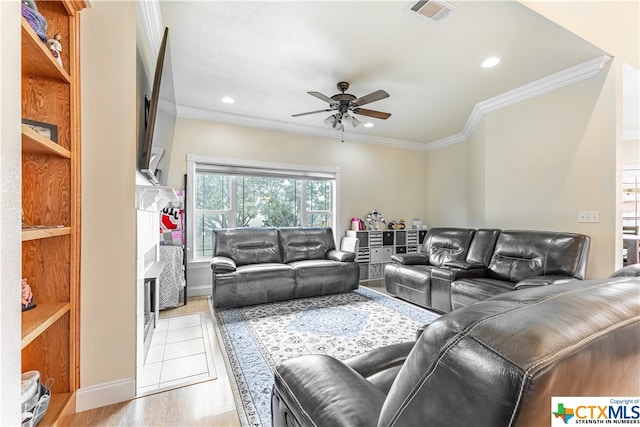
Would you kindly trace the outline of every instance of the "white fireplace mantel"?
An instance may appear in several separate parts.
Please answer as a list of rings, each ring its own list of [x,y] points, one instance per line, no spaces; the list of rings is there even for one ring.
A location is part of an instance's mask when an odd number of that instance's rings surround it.
[[[180,200],[175,189],[170,187],[143,185],[136,185],[136,209],[146,211],[159,212],[170,204],[179,203]]]

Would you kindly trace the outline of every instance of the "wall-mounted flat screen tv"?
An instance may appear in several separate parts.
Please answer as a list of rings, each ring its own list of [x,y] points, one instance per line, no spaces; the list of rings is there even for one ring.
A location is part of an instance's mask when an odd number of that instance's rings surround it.
[[[139,155],[139,170],[155,185],[166,185],[177,113],[176,108],[174,84],[169,37],[169,29],[165,28],[157,59],[151,95],[150,99],[145,100],[146,131]]]

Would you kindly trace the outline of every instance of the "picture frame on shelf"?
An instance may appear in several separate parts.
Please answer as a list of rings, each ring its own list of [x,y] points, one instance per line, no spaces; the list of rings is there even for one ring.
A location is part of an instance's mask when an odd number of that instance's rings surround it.
[[[56,143],[58,142],[58,129],[56,125],[42,122],[35,121],[27,119],[22,119],[22,123],[30,127],[32,130]]]

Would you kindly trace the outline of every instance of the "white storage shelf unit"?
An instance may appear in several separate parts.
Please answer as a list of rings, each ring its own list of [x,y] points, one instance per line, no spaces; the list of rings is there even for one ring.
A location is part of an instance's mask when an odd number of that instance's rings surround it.
[[[384,264],[391,262],[391,255],[399,253],[417,253],[427,233],[427,229],[406,229],[404,230],[368,230],[360,231],[348,230],[346,236],[357,237],[359,242],[358,252],[356,255],[356,260],[360,266],[360,281],[375,280],[383,279]]]

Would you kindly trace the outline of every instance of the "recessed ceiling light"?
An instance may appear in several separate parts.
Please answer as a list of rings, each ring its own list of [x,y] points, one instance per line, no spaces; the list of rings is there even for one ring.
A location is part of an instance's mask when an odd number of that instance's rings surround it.
[[[232,98],[228,96],[226,96],[221,99],[221,101],[224,103],[231,104],[235,102],[236,101]]]
[[[500,64],[500,58],[494,57],[489,57],[484,61],[482,62],[481,67],[484,68],[490,68],[496,66],[499,62]]]
[[[374,126],[374,123],[370,122],[365,123],[363,126],[369,128]]]

